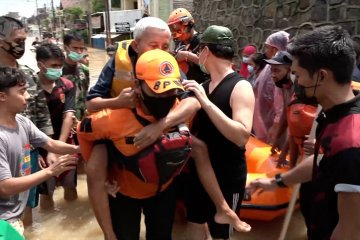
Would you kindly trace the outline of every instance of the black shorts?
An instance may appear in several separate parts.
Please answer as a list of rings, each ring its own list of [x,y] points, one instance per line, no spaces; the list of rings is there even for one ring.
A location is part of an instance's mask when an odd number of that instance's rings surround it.
[[[202,224],[207,223],[209,228],[210,233],[212,238],[229,239],[233,231],[233,227],[228,224],[219,224],[214,221],[214,217],[216,213],[216,208],[209,196],[200,183],[200,182],[192,178],[188,185],[188,198],[186,202],[187,212],[187,220],[193,223]],[[246,182],[245,179],[239,186],[238,191],[230,191],[222,190],[223,195],[229,206],[231,208],[237,213],[239,212],[244,194]]]
[[[174,219],[175,207],[175,189],[171,184],[167,189],[157,195],[156,196],[144,199],[136,199],[128,197],[118,193],[115,198],[109,195],[109,204],[113,228],[118,240],[130,240],[139,239],[140,233],[140,227],[141,213],[143,213],[145,217],[146,233],[146,240],[171,240],[172,228]]]

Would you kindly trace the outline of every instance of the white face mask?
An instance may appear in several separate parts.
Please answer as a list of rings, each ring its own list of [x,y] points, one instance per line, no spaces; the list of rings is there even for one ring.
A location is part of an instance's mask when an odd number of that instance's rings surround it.
[[[248,71],[251,75],[254,71],[254,67],[252,65],[248,65],[247,68]]]
[[[207,59],[206,57],[203,63],[200,63],[200,57],[204,51],[203,49],[202,51],[199,55],[199,66],[202,72],[204,72],[206,74],[210,74],[206,68],[205,65],[205,63]]]
[[[296,75],[292,73],[290,73],[290,80],[294,83],[296,79]]]
[[[243,63],[249,63],[250,59],[249,57],[243,57],[242,60]]]

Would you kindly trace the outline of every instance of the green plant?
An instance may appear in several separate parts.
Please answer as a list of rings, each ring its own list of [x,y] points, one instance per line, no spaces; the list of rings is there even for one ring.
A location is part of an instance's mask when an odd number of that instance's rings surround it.
[[[68,8],[64,9],[64,11],[65,13],[70,15],[72,20],[77,19],[81,19],[83,15],[83,10],[79,7],[71,7],[73,8]]]
[[[92,0],[92,12],[101,12],[105,11],[105,5],[104,0]]]
[[[49,28],[50,20],[46,18],[47,19],[42,19],[40,23],[42,29],[46,31],[50,31],[50,26]]]

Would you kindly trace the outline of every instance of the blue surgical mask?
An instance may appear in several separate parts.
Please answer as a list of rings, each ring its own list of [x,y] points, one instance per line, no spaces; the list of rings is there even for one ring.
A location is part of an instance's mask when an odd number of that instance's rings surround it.
[[[248,71],[251,75],[254,71],[254,67],[252,65],[248,65],[247,68]]]
[[[58,79],[62,76],[62,68],[56,69],[58,68],[46,68],[46,72],[44,74],[47,79],[50,80],[54,81]]]
[[[70,54],[69,52],[68,56],[72,61],[76,62],[80,61],[83,57],[85,55],[77,53],[72,51],[70,51]]]
[[[242,60],[243,63],[249,63],[250,59],[249,57],[243,57]]]

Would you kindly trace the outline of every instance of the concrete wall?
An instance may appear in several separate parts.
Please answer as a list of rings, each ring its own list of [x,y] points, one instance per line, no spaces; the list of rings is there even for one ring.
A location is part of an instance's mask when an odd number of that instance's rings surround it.
[[[180,8],[186,8],[188,11],[193,12],[194,10],[194,6],[193,2],[195,1],[192,0],[173,0],[173,9]]]
[[[208,26],[214,24],[228,26],[233,32],[237,41],[236,51],[240,52],[242,47],[249,43],[256,44],[260,49],[268,35],[277,30],[284,30],[290,33],[291,37],[295,35],[325,24],[338,24],[347,29],[354,39],[360,42],[360,0],[194,0],[193,3],[194,8],[193,13],[196,23],[196,28],[202,32]]]

